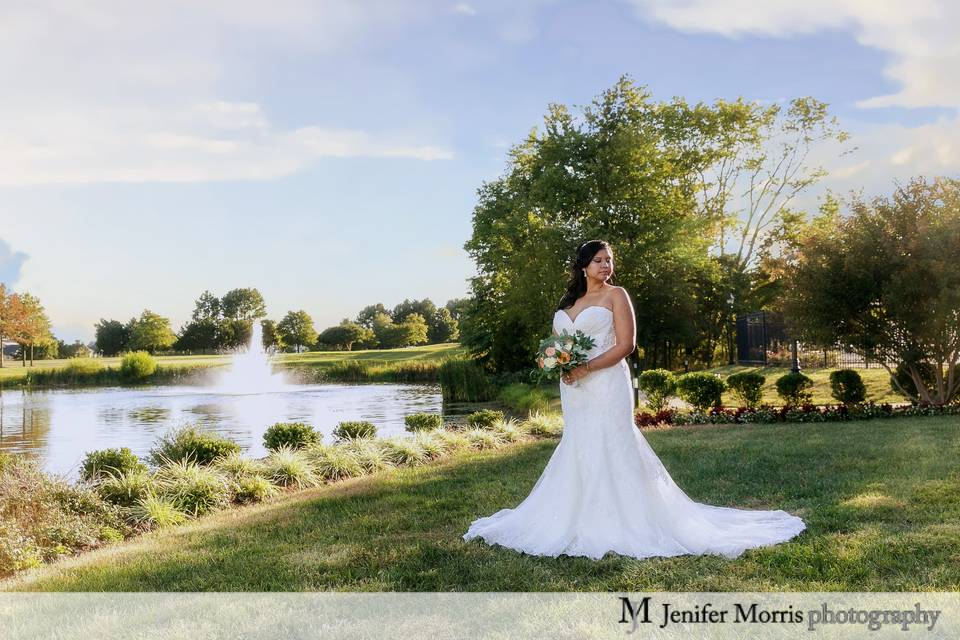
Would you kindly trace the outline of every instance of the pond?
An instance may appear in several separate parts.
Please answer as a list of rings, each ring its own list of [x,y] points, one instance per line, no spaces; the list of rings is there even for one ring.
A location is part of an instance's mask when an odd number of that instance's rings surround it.
[[[75,480],[85,453],[98,449],[128,447],[138,456],[146,457],[158,439],[170,429],[187,423],[203,425],[239,443],[246,454],[255,457],[266,455],[262,440],[265,429],[276,422],[291,421],[307,422],[323,434],[323,442],[333,442],[331,432],[339,421],[365,420],[377,425],[379,437],[407,434],[403,420],[406,415],[422,411],[442,412],[442,399],[439,385],[411,384],[324,384],[319,385],[284,385],[270,391],[232,393],[206,387],[181,386],[0,392],[0,451],[34,455],[46,471]]]

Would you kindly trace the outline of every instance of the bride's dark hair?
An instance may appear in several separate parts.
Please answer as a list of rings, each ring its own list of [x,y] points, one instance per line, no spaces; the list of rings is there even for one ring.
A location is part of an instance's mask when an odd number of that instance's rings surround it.
[[[612,253],[612,248],[608,242],[600,240],[593,240],[581,244],[578,248],[571,267],[570,278],[567,288],[558,306],[558,310],[568,309],[581,297],[587,292],[587,282],[583,270],[589,265],[596,253],[605,248]]]

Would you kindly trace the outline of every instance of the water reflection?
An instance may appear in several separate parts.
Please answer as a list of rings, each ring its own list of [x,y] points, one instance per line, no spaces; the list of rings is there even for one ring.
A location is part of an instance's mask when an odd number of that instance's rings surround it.
[[[237,441],[248,455],[261,456],[267,454],[262,444],[263,431],[271,424],[282,421],[302,421],[313,425],[330,443],[332,431],[338,422],[346,420],[368,420],[376,425],[380,436],[405,435],[404,416],[419,411],[442,411],[442,401],[439,386],[406,384],[329,385],[293,385],[283,391],[253,394],[225,394],[198,387],[113,388],[89,390],[9,391],[0,392],[0,451],[36,455],[47,471],[75,479],[80,463],[87,452],[108,447],[129,447],[139,456],[147,456],[157,440],[171,428],[186,424],[201,424]]]

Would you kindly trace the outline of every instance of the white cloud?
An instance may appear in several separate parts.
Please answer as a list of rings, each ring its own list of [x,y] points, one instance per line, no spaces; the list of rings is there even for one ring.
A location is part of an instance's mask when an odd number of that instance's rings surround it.
[[[0,107],[0,185],[71,184],[107,181],[193,181],[273,178],[298,171],[320,156],[404,157],[422,160],[450,159],[452,152],[383,123],[366,132],[320,120],[293,128],[276,125],[264,111],[257,93],[257,68],[269,53],[284,55],[346,55],[427,16],[429,5],[378,0],[355,3],[326,0],[279,0],[269,3],[241,0],[195,3],[182,0],[157,4],[101,0],[81,5],[55,2],[22,3],[4,7],[0,28],[0,79],[5,89]]]
[[[857,104],[862,107],[960,107],[960,76],[955,72],[960,66],[960,38],[956,38],[956,28],[960,21],[960,4],[952,0],[914,0],[910,2],[895,0],[769,0],[763,3],[746,0],[629,0],[643,16],[682,31],[714,33],[733,38],[743,35],[760,35],[784,37],[813,33],[825,29],[850,29],[862,45],[889,52],[892,60],[884,73],[901,86],[896,93],[870,97]]]
[[[477,14],[477,10],[472,6],[468,4],[464,3],[459,3],[453,6],[453,11],[462,15],[473,16]]]

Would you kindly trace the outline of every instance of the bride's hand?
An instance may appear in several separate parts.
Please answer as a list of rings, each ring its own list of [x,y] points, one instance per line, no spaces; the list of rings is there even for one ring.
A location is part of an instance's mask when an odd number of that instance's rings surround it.
[[[586,376],[590,372],[586,365],[581,365],[562,375],[562,380],[569,385]]]

